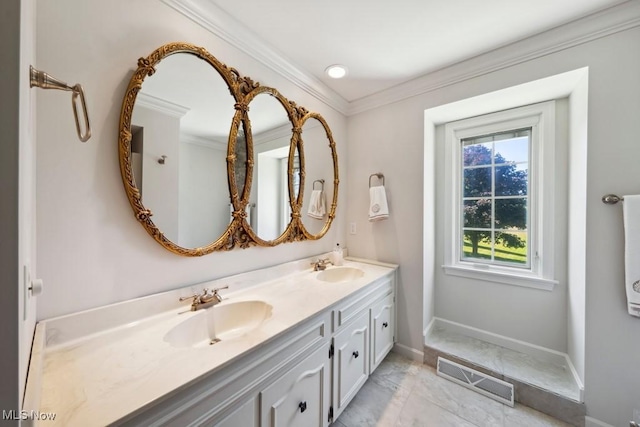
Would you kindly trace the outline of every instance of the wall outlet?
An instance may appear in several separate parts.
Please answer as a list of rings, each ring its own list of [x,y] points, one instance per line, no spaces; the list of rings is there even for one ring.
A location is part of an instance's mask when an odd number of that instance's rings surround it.
[[[357,227],[356,222],[351,222],[350,225],[350,234],[354,235],[357,234]]]

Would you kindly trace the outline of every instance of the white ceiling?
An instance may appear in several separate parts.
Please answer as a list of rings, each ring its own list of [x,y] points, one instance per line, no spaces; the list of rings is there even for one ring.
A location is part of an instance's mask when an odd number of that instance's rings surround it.
[[[626,0],[366,0],[241,0],[207,0],[236,19],[237,31],[254,40],[260,40],[301,71],[321,81],[347,101],[352,102],[453,64],[621,3]],[[340,80],[329,79],[324,73],[325,67],[336,63],[345,64],[349,70],[348,76]]]

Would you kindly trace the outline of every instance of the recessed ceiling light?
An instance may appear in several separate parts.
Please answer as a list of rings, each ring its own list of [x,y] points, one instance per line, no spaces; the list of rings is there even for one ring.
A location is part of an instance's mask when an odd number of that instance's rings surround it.
[[[325,69],[325,73],[330,77],[335,79],[339,79],[344,77],[347,75],[347,71],[348,71],[346,66],[338,64],[337,64],[329,66]]]

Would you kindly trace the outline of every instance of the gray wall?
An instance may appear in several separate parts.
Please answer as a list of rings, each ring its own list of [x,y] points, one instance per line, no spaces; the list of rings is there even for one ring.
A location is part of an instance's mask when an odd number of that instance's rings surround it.
[[[19,228],[18,224],[19,190],[19,120],[20,8],[21,0],[4,0],[0,6],[0,79],[4,84],[0,105],[0,128],[3,132],[0,147],[0,196],[2,200],[0,204],[0,234],[2,241],[0,248],[0,286],[2,293],[0,300],[0,353],[0,410],[19,410],[20,399],[19,394],[19,305]],[[0,421],[4,425],[18,424],[18,422]]]
[[[509,66],[432,90],[349,118],[349,204],[346,222],[357,222],[359,234],[347,236],[351,254],[399,263],[401,267],[398,307],[399,344],[422,351],[422,330],[435,311],[447,313],[439,304],[455,304],[455,301],[441,301],[422,272],[430,268],[423,259],[433,259],[433,254],[423,252],[423,239],[434,239],[431,235],[423,237],[424,110],[587,66],[589,70],[586,272],[586,336],[585,397],[589,416],[617,426],[628,425],[634,407],[640,406],[640,365],[636,362],[640,349],[640,320],[627,315],[624,287],[623,236],[621,208],[603,205],[599,199],[606,193],[640,194],[640,169],[637,164],[640,154],[638,113],[640,109],[640,28],[632,28],[515,65]],[[368,223],[366,218],[368,201],[367,180],[370,174],[378,171],[385,173],[391,213],[390,220],[380,223]],[[498,329],[497,323],[505,320],[489,314],[476,312],[476,317],[464,319],[469,326],[479,323],[491,332],[509,333]],[[526,51],[528,42],[524,41],[506,48]],[[469,62],[469,70],[486,60],[481,56]],[[524,332],[527,317],[506,320],[519,323]],[[464,63],[456,71],[464,74]],[[423,319],[423,298],[426,306]]]

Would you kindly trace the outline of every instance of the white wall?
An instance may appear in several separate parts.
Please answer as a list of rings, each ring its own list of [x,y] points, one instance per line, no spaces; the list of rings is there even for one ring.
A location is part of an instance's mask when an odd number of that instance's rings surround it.
[[[426,93],[349,117],[349,201],[347,222],[357,222],[359,234],[347,236],[351,254],[400,263],[400,282],[398,308],[399,339],[402,344],[421,351],[423,320],[422,302],[430,297],[423,294],[423,259],[433,257],[423,252],[422,238],[424,110],[583,67],[589,66],[587,212],[586,261],[586,325],[585,398],[589,415],[616,426],[628,425],[633,408],[640,406],[640,366],[637,362],[640,346],[640,321],[628,315],[625,304],[621,208],[603,205],[599,199],[606,193],[632,194],[640,192],[640,170],[637,166],[640,150],[637,137],[640,131],[640,122],[637,117],[640,106],[640,30],[635,24],[629,29],[549,54],[454,83],[441,85]],[[390,201],[391,217],[387,222],[369,224],[366,220],[368,200],[366,189],[368,176],[377,171],[384,172]],[[513,51],[526,50],[528,41],[506,47]],[[499,52],[472,59],[470,67],[486,60]],[[455,70],[464,75],[463,65]]]
[[[586,305],[586,240],[587,236],[586,217],[587,194],[588,110],[588,76],[584,76],[569,98],[570,124],[569,162],[570,166],[568,181],[568,216],[570,220],[567,228],[568,240],[567,284],[568,288],[567,325],[567,352],[583,385],[585,378],[585,367]]]
[[[71,83],[80,82],[84,85],[94,136],[85,144],[78,143],[67,94],[38,94],[38,236],[39,273],[48,286],[39,303],[38,317],[42,319],[128,299],[329,251],[344,232],[347,176],[343,175],[338,216],[327,236],[319,241],[284,244],[273,248],[254,248],[216,253],[199,258],[180,257],[158,245],[136,221],[123,189],[117,158],[117,134],[122,98],[138,58],[148,55],[163,43],[185,41],[205,47],[220,60],[265,85],[277,87],[283,95],[310,110],[320,112],[331,126],[338,148],[342,170],[346,163],[346,119],[276,73],[222,41],[157,0],[89,2],[63,0],[54,2],[37,2],[37,60],[39,66],[53,75]]]

